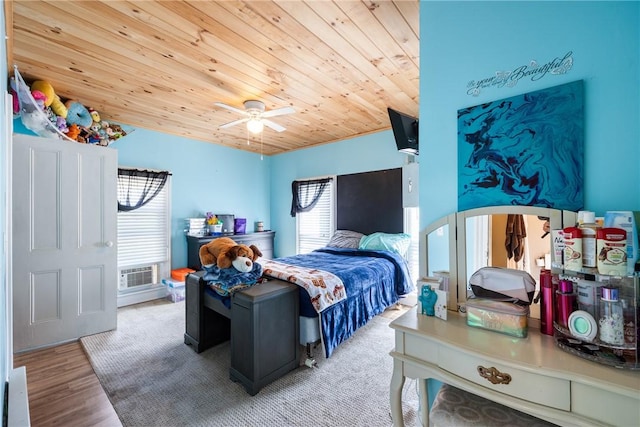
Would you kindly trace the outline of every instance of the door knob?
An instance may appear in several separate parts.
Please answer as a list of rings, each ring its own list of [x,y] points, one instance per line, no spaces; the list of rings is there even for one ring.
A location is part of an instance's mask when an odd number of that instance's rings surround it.
[[[106,241],[104,244],[105,247],[111,247],[113,246],[113,242],[111,241]]]

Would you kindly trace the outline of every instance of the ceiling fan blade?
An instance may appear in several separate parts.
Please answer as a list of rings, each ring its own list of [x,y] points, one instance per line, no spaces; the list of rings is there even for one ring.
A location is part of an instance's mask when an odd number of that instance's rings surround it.
[[[260,115],[262,116],[260,117],[272,117],[282,115],[295,113],[295,109],[293,107],[287,106],[288,107],[284,107],[276,109],[266,111]]]
[[[278,132],[282,132],[286,130],[286,128],[270,120],[266,119],[262,119],[263,124],[274,130]]]
[[[244,119],[240,119],[224,124],[219,126],[219,129],[223,129],[231,127],[249,121],[249,118],[242,118]]]
[[[247,114],[245,110],[242,110],[220,102],[215,102],[214,105],[240,114],[245,115]]]

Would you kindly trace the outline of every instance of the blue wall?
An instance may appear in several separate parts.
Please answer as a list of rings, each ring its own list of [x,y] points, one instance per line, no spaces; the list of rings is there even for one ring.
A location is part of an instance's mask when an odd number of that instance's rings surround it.
[[[401,167],[407,160],[408,156],[397,151],[393,134],[391,130],[339,142],[273,156],[271,167],[271,209],[272,227],[276,232],[275,252],[278,257],[294,255],[296,251],[296,223],[295,218],[290,216],[290,212],[292,196],[291,189],[291,181],[298,179],[312,178],[329,175],[337,175],[379,170]]]
[[[270,223],[270,196],[269,175],[271,159],[266,155],[262,161],[260,155],[225,147],[210,143],[172,136],[142,129],[138,129],[109,146],[118,150],[118,164],[124,166],[167,170],[172,173],[171,221],[172,233],[172,268],[187,266],[187,247],[184,233],[186,217],[202,217],[208,211],[220,214],[234,214],[237,218],[247,218],[247,231],[254,231],[254,221],[263,220],[267,229]]]
[[[423,226],[457,209],[457,109],[582,79],[585,91],[585,129],[584,174],[585,209],[594,211],[601,216],[607,210],[640,210],[640,32],[640,2],[442,2],[421,1],[420,160],[421,222]],[[565,75],[547,75],[536,81],[526,78],[520,80],[514,87],[487,87],[476,97],[466,94],[468,82],[494,76],[497,71],[510,70],[536,59],[540,65],[573,51],[574,65]]]

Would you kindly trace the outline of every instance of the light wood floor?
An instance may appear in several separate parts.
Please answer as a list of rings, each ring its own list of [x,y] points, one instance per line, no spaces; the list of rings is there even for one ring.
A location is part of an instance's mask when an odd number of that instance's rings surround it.
[[[14,355],[14,367],[26,366],[27,384],[30,412],[31,426],[36,427],[60,426],[77,427],[99,426],[104,427],[121,426],[121,422],[101,386],[80,343],[74,342],[54,347]]]

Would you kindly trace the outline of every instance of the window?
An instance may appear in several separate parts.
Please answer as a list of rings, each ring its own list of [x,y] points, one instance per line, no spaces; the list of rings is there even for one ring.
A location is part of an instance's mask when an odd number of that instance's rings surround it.
[[[296,217],[297,254],[308,253],[316,249],[326,246],[330,239],[335,229],[335,202],[334,191],[335,180],[331,179],[328,183],[314,207],[310,210],[306,212],[297,212]]]
[[[152,200],[135,210],[118,212],[118,268],[120,272],[119,291],[126,291],[132,289],[139,290],[159,283],[161,277],[169,277],[170,271],[170,175],[164,186]],[[137,191],[142,192],[146,182],[146,178],[136,178],[129,182],[129,191]],[[118,194],[119,201],[123,196]],[[122,190],[119,186],[119,194]]]
[[[406,259],[409,267],[411,278],[414,283],[419,277],[419,207],[409,207],[404,209],[404,233],[411,235],[411,242]]]

